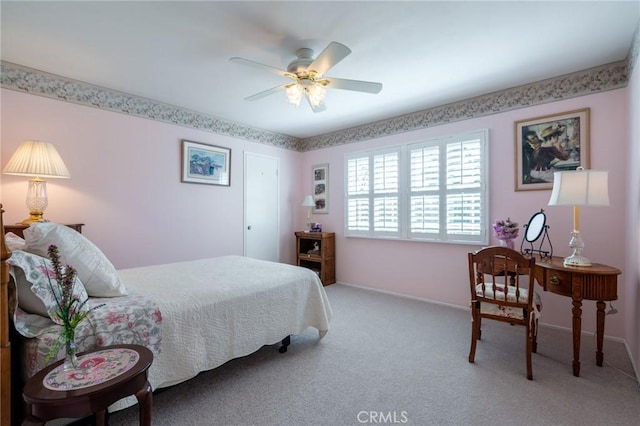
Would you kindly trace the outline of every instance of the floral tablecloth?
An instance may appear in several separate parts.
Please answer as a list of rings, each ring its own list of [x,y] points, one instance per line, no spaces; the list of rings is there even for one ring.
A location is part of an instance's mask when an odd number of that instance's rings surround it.
[[[60,391],[75,390],[97,385],[108,381],[130,370],[139,361],[139,356],[138,352],[132,349],[124,348],[108,348],[99,351],[79,356],[77,368],[69,370],[65,369],[64,363],[50,371],[43,380],[43,386],[48,389],[56,391]]]

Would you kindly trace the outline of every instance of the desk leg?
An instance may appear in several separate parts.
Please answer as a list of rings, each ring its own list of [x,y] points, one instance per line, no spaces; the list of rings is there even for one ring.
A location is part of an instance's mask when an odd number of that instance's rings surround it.
[[[603,363],[603,341],[605,322],[605,307],[606,305],[604,301],[596,301],[597,311],[597,343],[596,360],[597,366],[602,367]]]
[[[139,405],[139,424],[142,426],[151,426],[152,410],[152,389],[150,383],[147,381],[144,388],[138,391],[135,395],[138,401]]]
[[[581,331],[581,327],[582,301],[574,298],[572,302],[573,306],[572,312],[573,316],[572,326],[573,336],[573,375],[578,377],[580,373],[580,363],[579,359],[580,357]]]

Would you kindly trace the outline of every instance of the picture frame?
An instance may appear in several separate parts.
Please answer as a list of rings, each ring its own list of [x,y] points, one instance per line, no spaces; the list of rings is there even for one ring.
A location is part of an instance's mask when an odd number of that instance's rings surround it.
[[[329,164],[320,164],[312,166],[312,194],[314,199],[315,205],[312,209],[314,214],[325,214],[329,212]]]
[[[579,167],[589,168],[590,159],[589,152],[589,130],[590,108],[586,108],[567,112],[516,121],[514,125],[515,141],[515,191],[553,189],[553,173],[557,171],[575,170]]]
[[[187,140],[182,140],[182,182],[226,186],[230,186],[231,170],[230,172],[231,149],[229,148],[218,146]]]

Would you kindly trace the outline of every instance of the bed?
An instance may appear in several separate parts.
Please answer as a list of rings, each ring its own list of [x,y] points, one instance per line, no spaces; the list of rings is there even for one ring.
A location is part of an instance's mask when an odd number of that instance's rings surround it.
[[[80,269],[78,275],[88,291],[90,306],[105,304],[91,313],[78,329],[76,338],[79,350],[119,343],[143,344],[154,352],[154,361],[149,371],[149,380],[154,390],[186,381],[203,371],[214,369],[232,359],[248,355],[267,345],[281,344],[280,351],[285,352],[291,335],[299,334],[311,327],[317,329],[321,340],[327,332],[333,313],[320,279],[310,270],[292,265],[263,261],[237,255],[120,270],[115,271],[118,289],[105,292],[126,293],[105,296],[91,287],[95,285],[95,267],[89,279]],[[33,307],[23,307],[25,290],[16,282],[17,298],[13,297],[13,283],[4,283],[5,274],[3,271],[3,318],[11,317],[15,329],[20,335],[20,350],[11,353],[20,357],[20,372],[13,371],[14,380],[24,380],[39,371],[46,363],[45,358],[51,344],[57,337],[60,327],[46,317],[46,312],[33,313]],[[20,268],[29,277],[31,288],[35,288],[31,278],[34,272],[23,266],[24,258],[33,254],[18,245],[20,236],[5,234],[3,229],[1,241],[3,252],[7,243],[14,253],[3,261],[3,270],[8,270],[13,281],[21,281]],[[92,244],[77,232],[61,225],[45,225],[56,229],[53,239],[72,238],[67,250],[84,253]],[[135,404],[135,398],[127,398],[110,407],[111,412]],[[8,345],[3,333],[2,351]],[[65,256],[65,244],[61,244],[60,253]],[[89,263],[99,256],[101,252],[89,258]],[[38,225],[28,230],[46,227]],[[27,250],[35,248],[29,244]],[[3,381],[5,376],[3,361]]]

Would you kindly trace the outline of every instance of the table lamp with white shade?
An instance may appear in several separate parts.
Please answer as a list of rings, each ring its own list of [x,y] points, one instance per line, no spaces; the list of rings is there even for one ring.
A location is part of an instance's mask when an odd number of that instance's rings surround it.
[[[31,215],[21,223],[26,224],[34,222],[44,222],[43,213],[48,204],[48,199],[46,186],[46,182],[43,178],[69,178],[70,174],[62,159],[53,144],[47,142],[30,140],[25,140],[18,148],[4,168],[3,173],[11,175],[30,176],[34,177],[29,182],[26,203]]]
[[[579,217],[580,206],[609,206],[608,185],[608,172],[603,171],[586,170],[580,167],[576,170],[570,171],[555,172],[552,192],[548,205],[573,205],[573,231],[569,246],[573,249],[572,254],[564,259],[564,266],[592,266],[591,260],[581,255],[585,245],[579,231],[580,224]]]
[[[310,220],[311,210],[315,205],[315,202],[312,195],[307,195],[304,199],[302,205],[302,206],[307,207],[307,214],[306,231],[309,232],[311,231],[311,224]]]

